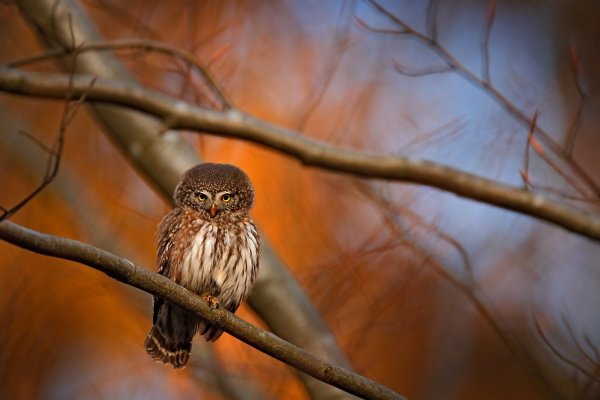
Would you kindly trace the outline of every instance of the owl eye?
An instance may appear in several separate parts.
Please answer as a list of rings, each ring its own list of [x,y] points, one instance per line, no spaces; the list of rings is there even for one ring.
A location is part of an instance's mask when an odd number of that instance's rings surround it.
[[[226,193],[222,195],[221,200],[225,203],[226,203],[230,201],[232,197],[230,194]]]
[[[195,192],[196,197],[201,201],[205,201],[207,199],[207,195],[201,192]]]

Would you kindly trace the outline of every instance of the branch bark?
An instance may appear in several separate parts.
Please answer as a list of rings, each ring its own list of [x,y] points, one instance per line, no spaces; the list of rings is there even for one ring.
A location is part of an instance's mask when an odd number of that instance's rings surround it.
[[[8,221],[2,221],[0,225],[0,239],[34,252],[81,263],[100,271],[112,278],[178,305],[198,315],[244,342],[259,350],[324,382],[366,399],[389,399],[400,400],[404,398],[388,388],[361,375],[323,361],[306,351],[268,332],[262,330],[244,321],[222,308],[212,309],[198,296],[165,277],[151,272],[113,254],[85,243],[38,232],[23,227]]]
[[[600,242],[600,217],[595,215],[532,193],[525,189],[503,184],[449,167],[428,161],[399,156],[386,156],[337,147],[304,137],[293,131],[267,123],[235,109],[227,110],[222,112],[205,109],[129,82],[116,82],[97,78],[93,87],[89,88],[92,77],[79,75],[73,79],[72,92],[68,90],[68,75],[24,72],[7,67],[0,67],[0,90],[23,95],[51,98],[77,97],[86,92],[87,100],[125,106],[151,114],[160,118],[172,129],[187,129],[206,132],[225,137],[236,138],[260,144],[289,155],[308,165],[364,177],[403,181],[429,186],[457,194],[462,197],[486,203],[541,219]]]

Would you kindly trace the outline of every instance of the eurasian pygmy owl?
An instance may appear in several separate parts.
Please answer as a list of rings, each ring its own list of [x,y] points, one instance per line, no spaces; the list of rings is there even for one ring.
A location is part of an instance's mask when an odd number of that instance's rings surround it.
[[[157,254],[158,272],[206,299],[212,307],[220,306],[234,313],[249,293],[257,275],[260,246],[258,232],[249,214],[254,198],[252,184],[245,173],[233,165],[204,163],[190,169],[183,174],[175,190],[174,198],[176,207],[161,220],[157,234],[158,249]],[[154,302],[153,325],[145,341],[146,352],[154,359],[177,368],[184,367],[188,361],[193,337],[197,331],[208,341],[215,341],[221,336],[222,331],[206,322],[199,317],[155,296]]]

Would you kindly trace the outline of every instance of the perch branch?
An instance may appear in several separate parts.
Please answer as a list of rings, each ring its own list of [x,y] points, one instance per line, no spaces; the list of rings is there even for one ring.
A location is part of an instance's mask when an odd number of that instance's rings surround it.
[[[306,351],[268,332],[262,330],[244,321],[222,308],[212,309],[196,295],[165,277],[134,265],[129,261],[108,252],[85,243],[38,232],[4,220],[0,225],[0,239],[22,248],[45,255],[78,262],[100,271],[114,279],[166,300],[196,314],[253,347],[315,378],[366,399],[390,399],[401,400],[403,397],[384,386],[365,377],[348,370],[323,361]]]

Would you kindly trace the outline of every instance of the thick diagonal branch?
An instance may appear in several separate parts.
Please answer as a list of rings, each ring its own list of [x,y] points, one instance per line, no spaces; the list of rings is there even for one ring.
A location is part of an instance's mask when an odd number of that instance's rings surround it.
[[[0,239],[34,252],[50,256],[74,261],[96,269],[121,282],[162,298],[198,315],[255,348],[315,378],[366,399],[403,399],[403,397],[382,385],[356,373],[320,360],[310,353],[268,332],[262,330],[242,320],[222,308],[212,309],[196,295],[165,277],[136,266],[130,262],[108,252],[85,243],[38,232],[23,227],[8,221],[0,222]]]
[[[406,157],[375,154],[337,147],[304,137],[293,131],[264,122],[238,110],[228,110],[223,112],[208,110],[132,83],[97,79],[90,90],[89,83],[92,77],[86,76],[74,77],[71,93],[68,89],[68,75],[46,74],[24,72],[3,66],[0,70],[0,90],[19,94],[53,98],[63,98],[68,95],[75,97],[87,91],[87,100],[127,106],[160,117],[172,128],[193,130],[212,133],[220,136],[236,138],[260,144],[294,157],[307,165],[360,176],[410,182],[429,186],[454,193],[460,196],[486,203],[541,219],[595,240],[600,240],[600,218],[591,213],[579,210],[517,187],[502,184],[440,164]]]

